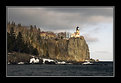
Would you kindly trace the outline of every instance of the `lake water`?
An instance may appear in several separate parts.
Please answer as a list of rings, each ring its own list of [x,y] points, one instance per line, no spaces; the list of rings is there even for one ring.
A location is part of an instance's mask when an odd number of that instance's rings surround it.
[[[73,64],[65,65],[54,65],[40,64],[42,65],[38,64],[24,65],[7,65],[7,76],[34,76],[32,77],[37,76],[45,76],[43,77],[48,76],[113,76],[114,72],[113,71],[113,62],[101,62],[91,65],[71,65]]]

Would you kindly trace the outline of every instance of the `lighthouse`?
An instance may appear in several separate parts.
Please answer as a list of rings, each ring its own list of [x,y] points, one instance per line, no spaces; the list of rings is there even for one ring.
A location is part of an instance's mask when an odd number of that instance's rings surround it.
[[[79,36],[80,35],[79,28],[77,25],[76,32],[76,36]]]
[[[76,37],[74,38],[80,37],[80,33],[78,25],[76,28],[76,33],[75,31],[72,35],[71,33],[71,37]]]

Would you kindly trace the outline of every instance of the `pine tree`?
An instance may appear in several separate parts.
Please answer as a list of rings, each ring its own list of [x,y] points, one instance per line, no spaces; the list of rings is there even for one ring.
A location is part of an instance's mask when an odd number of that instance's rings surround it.
[[[23,51],[24,53],[28,53],[29,55],[29,51],[28,44],[29,43],[25,42],[23,47]]]
[[[39,27],[38,30],[39,34],[41,31]]]
[[[10,46],[11,42],[10,34],[7,32],[7,51],[10,52],[11,50]]]
[[[23,48],[24,44],[23,40],[22,37],[23,39],[21,32],[19,32],[17,36],[16,43],[16,51],[20,52],[24,52],[23,50],[24,46]]]
[[[36,48],[34,48],[32,54],[34,55],[38,55],[39,54]]]
[[[35,24],[34,27],[35,28],[37,28]]]
[[[21,27],[21,24],[18,24],[18,27]]]
[[[33,30],[33,26],[31,24],[30,26],[30,32],[34,31]]]
[[[10,32],[10,36],[16,37],[15,36],[15,34],[14,29],[15,28],[11,27]]]
[[[12,21],[11,25],[14,27],[15,26],[15,22]]]
[[[8,41],[8,50],[11,51],[15,51],[15,40],[16,42],[15,36],[14,29],[15,28],[11,27],[10,31],[10,35],[9,33],[7,34],[8,38],[7,37]]]

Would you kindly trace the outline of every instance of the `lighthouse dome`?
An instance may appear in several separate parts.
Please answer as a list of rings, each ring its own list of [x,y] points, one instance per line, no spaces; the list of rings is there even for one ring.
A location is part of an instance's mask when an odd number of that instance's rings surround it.
[[[76,30],[79,30],[79,27],[77,26]]]

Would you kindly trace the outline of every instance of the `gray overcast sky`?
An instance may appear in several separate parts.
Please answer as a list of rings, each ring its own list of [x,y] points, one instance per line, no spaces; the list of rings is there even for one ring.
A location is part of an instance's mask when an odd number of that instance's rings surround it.
[[[109,7],[107,8],[102,7],[96,8],[95,7],[93,8],[87,7],[89,8],[73,7],[36,7],[32,8],[22,7],[23,8],[19,7],[11,7],[13,8],[8,8],[8,20],[13,20],[17,22],[21,23],[25,25],[31,25],[29,24],[38,25],[36,26],[43,28],[44,26],[44,29],[49,30],[73,30],[74,26],[80,26],[80,28],[84,28],[84,26],[93,25],[100,24],[98,23],[108,22],[112,21],[113,11],[113,9]]]
[[[80,28],[80,35],[83,35],[89,45],[91,53],[91,57],[94,58],[98,58],[102,60],[113,60],[113,8],[112,6],[102,7],[96,6],[98,7],[83,7],[75,6],[70,7],[66,6],[60,7],[57,6],[53,7],[49,6],[35,7],[14,7],[8,6],[7,9],[7,15],[8,21],[15,21],[17,24],[20,23],[23,25],[29,26],[30,25],[35,25],[43,30],[58,32],[65,31],[72,33],[75,31],[76,26],[79,26]],[[103,57],[102,53],[105,53]]]

